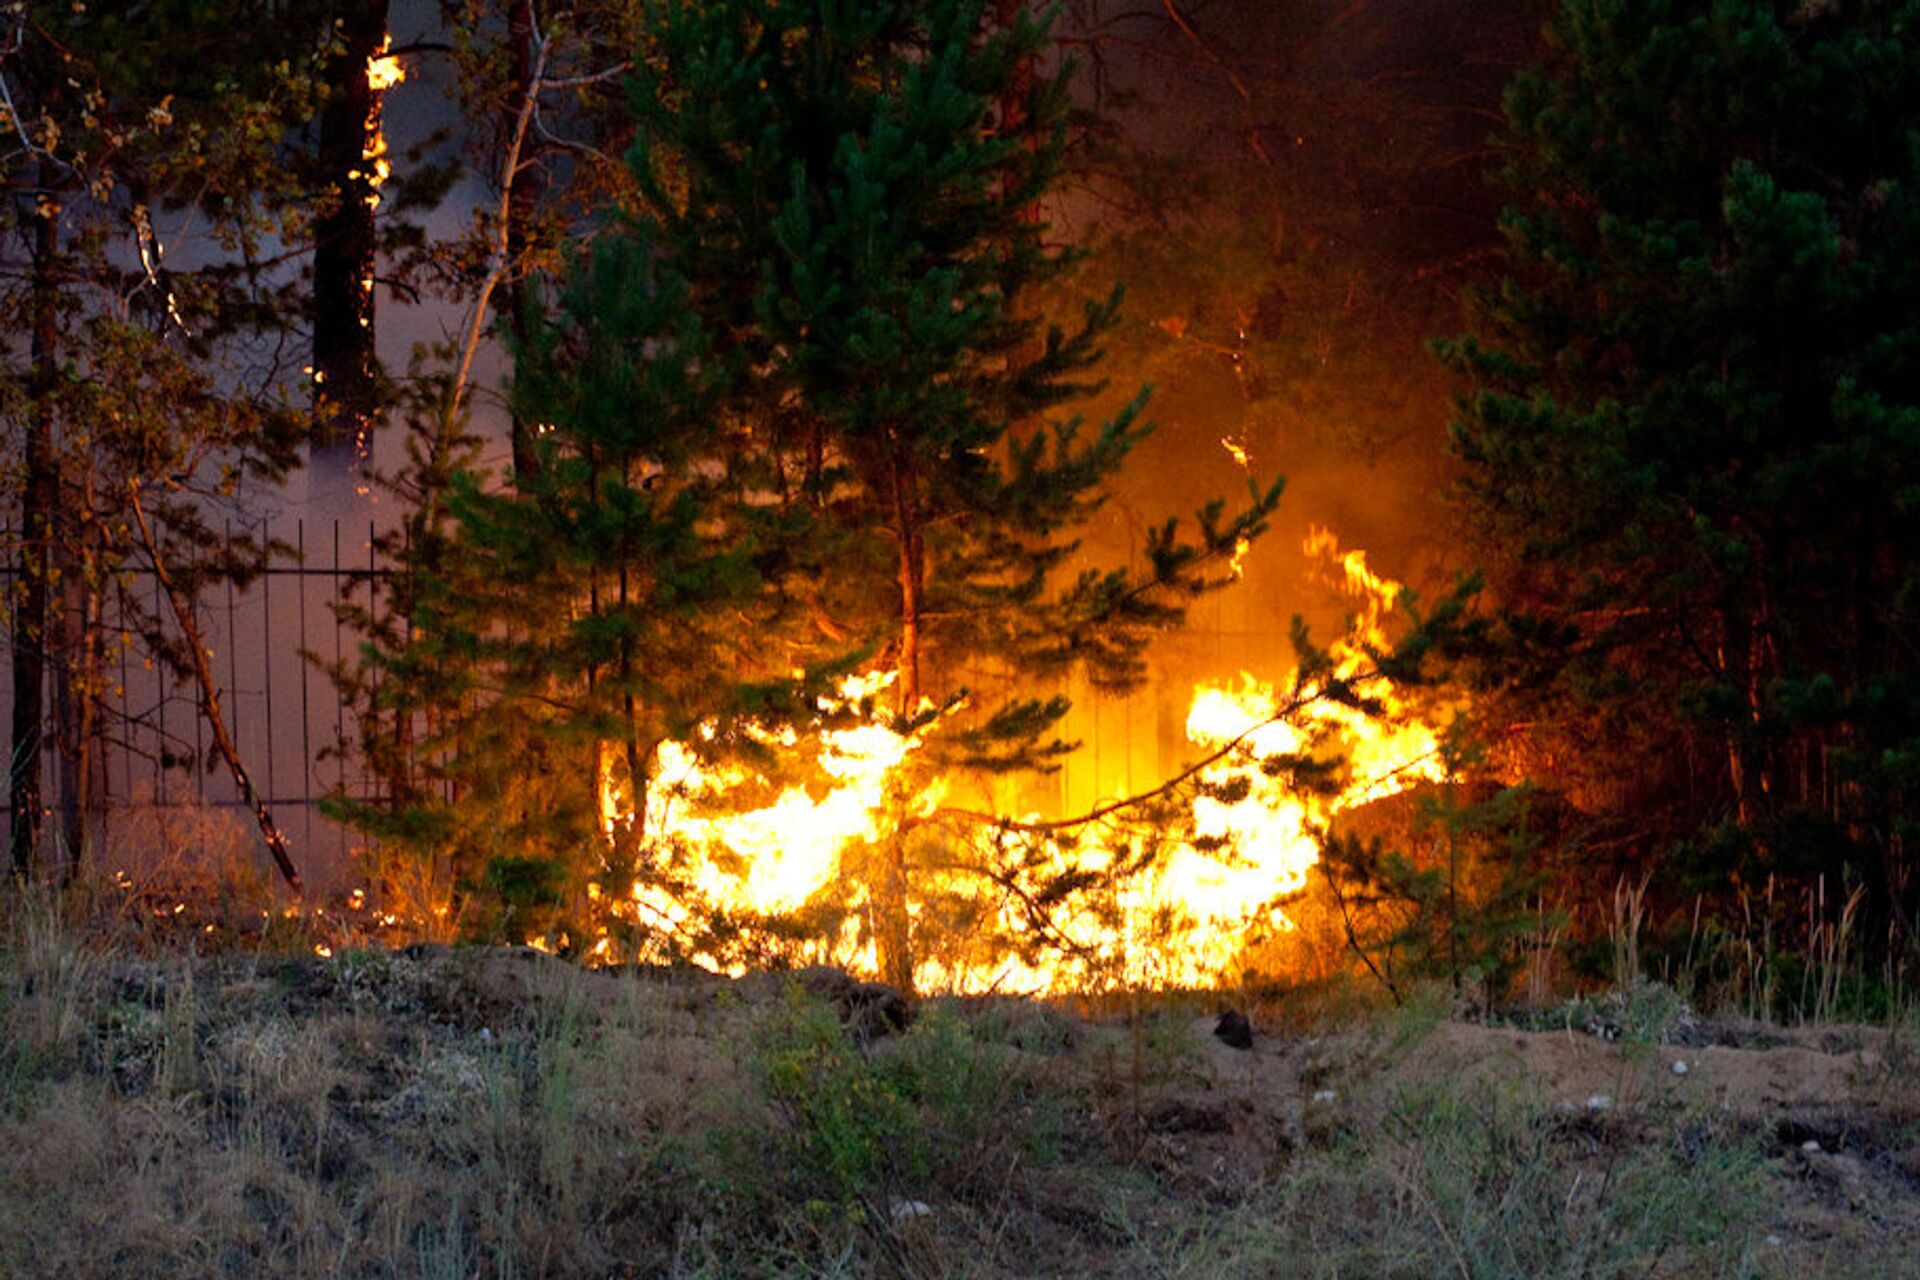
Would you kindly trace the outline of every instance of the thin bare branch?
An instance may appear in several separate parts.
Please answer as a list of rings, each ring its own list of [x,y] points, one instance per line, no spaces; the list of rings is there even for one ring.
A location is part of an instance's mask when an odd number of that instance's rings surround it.
[[[1162,0],[1164,9],[1169,18],[1205,58],[1221,71],[1240,98],[1250,107],[1254,101],[1253,96],[1244,79],[1210,46],[1183,14],[1175,0]],[[1249,147],[1262,162],[1270,166],[1275,162],[1255,130],[1251,126],[1243,136]]]
[[[543,86],[544,71],[550,46],[545,39],[539,39],[529,85],[517,116],[508,151],[502,166],[501,190],[496,215],[496,242],[487,273],[473,307],[456,374],[448,389],[445,415],[449,422],[456,419],[485,323],[492,293],[509,271],[509,228],[514,181],[520,169],[520,156]]]
[[[217,687],[207,657],[209,651],[204,643],[190,603],[185,600],[167,566],[141,500],[141,480],[137,477],[128,480],[129,503],[148,559],[191,652],[202,712],[243,800],[251,807],[262,835],[280,873],[297,895],[303,890],[302,881],[291,858],[285,839],[275,824],[265,800],[257,793],[219,708]]]

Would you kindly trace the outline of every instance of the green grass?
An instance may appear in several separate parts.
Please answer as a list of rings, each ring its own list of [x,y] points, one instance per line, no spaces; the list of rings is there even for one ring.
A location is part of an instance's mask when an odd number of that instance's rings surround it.
[[[1380,1124],[1338,1135],[1333,1143],[1300,1159],[1283,1181],[1230,1212],[1169,1234],[1132,1230],[1131,1271],[1175,1277],[1364,1276],[1387,1280],[1624,1280],[1657,1275],[1726,1278],[1754,1276],[1764,1208],[1762,1157],[1752,1138],[1697,1128],[1686,1141],[1640,1146],[1615,1131],[1612,1119],[1562,1110],[1512,1090],[1433,1087],[1397,1096]]]
[[[119,947],[21,906],[0,930],[0,1279],[96,1280],[141,1275],[349,1280],[835,1277],[1340,1277],[1583,1280],[1841,1275],[1874,1252],[1827,1242],[1783,1268],[1765,1243],[1783,1195],[1809,1195],[1767,1143],[1769,1128],[1719,1111],[1665,1111],[1652,1091],[1616,1090],[1612,1111],[1567,1108],[1518,1075],[1465,1079],[1421,1069],[1431,1054],[1465,1036],[1518,1037],[1519,1027],[1461,1029],[1439,995],[1241,1056],[1214,1043],[1192,1004],[1143,996],[1097,1022],[1024,1001],[933,1002],[906,1034],[857,1043],[825,1004],[685,975],[585,973],[550,959],[489,950],[194,955]],[[1861,1104],[1911,1112],[1920,1066],[1915,1022],[1852,1085]],[[1647,994],[1590,1010],[1622,1026],[1621,1042],[1657,1042],[1673,1013],[1665,996]],[[1555,1026],[1571,1053],[1618,1055],[1622,1045]],[[1649,1071],[1650,1047],[1619,1069]]]

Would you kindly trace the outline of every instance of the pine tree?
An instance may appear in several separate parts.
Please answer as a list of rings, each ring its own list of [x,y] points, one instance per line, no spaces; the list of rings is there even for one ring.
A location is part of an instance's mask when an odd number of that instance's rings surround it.
[[[1125,688],[1141,677],[1148,638],[1181,619],[1183,601],[1226,579],[1208,569],[1261,529],[1279,488],[1253,489],[1243,511],[1205,510],[1196,541],[1183,540],[1171,522],[1151,531],[1142,569],[1100,569],[1078,558],[1074,535],[1148,428],[1139,401],[1097,429],[1061,412],[1085,394],[1119,298],[1089,304],[1076,324],[1041,329],[1014,301],[1063,276],[1076,262],[1030,214],[1060,176],[1066,76],[1033,74],[1049,43],[1047,26],[1017,12],[1010,26],[994,30],[980,0],[667,3],[654,11],[658,52],[637,73],[635,166],[665,255],[683,275],[718,355],[742,368],[742,452],[760,459],[780,500],[819,522],[809,549],[814,610],[823,634],[869,639],[894,674],[895,725],[926,738],[890,842],[859,875],[886,979],[912,985],[910,838],[923,815],[909,806],[935,772],[962,769],[1002,773],[1046,767],[1072,747],[1052,733],[1067,704],[1037,684],[1078,669],[1104,688]],[[995,113],[1019,83],[1030,86],[1015,133]],[[965,717],[947,714],[968,697],[978,700]]]
[[[10,195],[0,214],[0,243],[11,281],[0,302],[29,340],[6,348],[0,370],[0,412],[23,483],[17,495],[23,531],[10,622],[13,653],[12,852],[18,874],[44,869],[42,749],[53,746],[69,875],[92,838],[91,815],[103,789],[98,747],[115,727],[105,668],[110,632],[140,645],[174,679],[195,684],[203,713],[219,718],[191,631],[191,598],[211,582],[246,579],[265,562],[265,546],[219,529],[221,509],[254,482],[275,480],[291,464],[298,427],[288,399],[296,373],[279,354],[295,318],[282,282],[261,264],[263,242],[292,237],[291,192],[279,149],[317,101],[319,49],[298,34],[276,35],[278,57],[264,57],[258,29],[271,6],[239,0],[93,12],[67,4],[9,5],[0,34],[0,132],[7,140],[0,164]],[[171,580],[165,607],[134,586],[134,569]],[[201,243],[180,244],[183,229],[197,228]]]
[[[1505,998],[1522,959],[1518,941],[1542,927],[1536,897],[1548,874],[1541,860],[1543,803],[1531,785],[1496,787],[1473,780],[1485,772],[1481,749],[1457,722],[1440,746],[1445,780],[1414,793],[1410,820],[1391,838],[1342,828],[1354,822],[1339,819],[1322,836],[1316,879],[1326,890],[1348,949],[1398,1003],[1418,981],[1445,980],[1458,995],[1469,990],[1489,1008]],[[1387,804],[1405,813],[1405,801],[1397,798]]]
[[[1567,0],[1550,27],[1551,55],[1508,93],[1510,279],[1480,299],[1473,337],[1442,348],[1473,384],[1453,433],[1472,509],[1513,560],[1501,584],[1516,644],[1491,675],[1525,697],[1545,697],[1563,718],[1583,708],[1567,744],[1590,772],[1618,771],[1636,808],[1673,797],[1665,829],[1639,825],[1648,844],[1677,837],[1726,853],[1714,875],[1852,878],[1868,887],[1882,916],[1910,946],[1920,885],[1907,850],[1920,705],[1913,606],[1920,535],[1913,498],[1920,391],[1912,358],[1920,326],[1920,6],[1899,0],[1834,4]]]
[[[645,845],[658,750],[671,739],[724,755],[744,722],[776,723],[787,708],[799,708],[779,644],[768,643],[781,607],[768,567],[787,540],[779,510],[742,501],[736,479],[714,461],[711,427],[734,383],[733,366],[713,353],[683,283],[635,229],[602,236],[569,266],[552,316],[536,305],[523,320],[530,344],[516,352],[513,407],[536,428],[535,466],[504,487],[466,466],[452,472],[444,526],[431,525],[409,568],[417,576],[405,634],[377,633],[368,655],[380,680],[367,730],[376,743],[392,740],[400,723],[424,726],[406,745],[409,788],[390,805],[340,805],[341,811],[400,852],[449,861],[469,929],[518,938],[573,927],[572,942],[584,944],[580,912],[605,889],[671,881],[670,850]]]

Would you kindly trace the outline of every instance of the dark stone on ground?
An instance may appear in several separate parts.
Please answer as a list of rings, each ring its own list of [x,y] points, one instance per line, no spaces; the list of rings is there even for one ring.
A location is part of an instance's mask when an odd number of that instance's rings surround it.
[[[1250,1050],[1253,1043],[1253,1029],[1250,1021],[1245,1014],[1236,1010],[1222,1012],[1213,1034],[1229,1047],[1242,1050]]]

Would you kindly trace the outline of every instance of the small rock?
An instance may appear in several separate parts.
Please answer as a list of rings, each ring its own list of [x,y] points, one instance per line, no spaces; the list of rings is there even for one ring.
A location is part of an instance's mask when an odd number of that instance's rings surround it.
[[[1689,1070],[1689,1065],[1683,1060],[1676,1060],[1671,1064],[1671,1069],[1674,1075],[1679,1076],[1685,1076]]]
[[[1229,1047],[1242,1050],[1250,1050],[1253,1043],[1253,1029],[1247,1015],[1236,1010],[1222,1012],[1213,1034]]]
[[[1610,1096],[1595,1094],[1586,1099],[1585,1104],[1586,1109],[1597,1112],[1610,1110],[1613,1104]]]
[[[1808,1139],[1801,1144],[1801,1151],[1809,1153],[1817,1153],[1823,1150],[1819,1141],[1815,1139]]]

